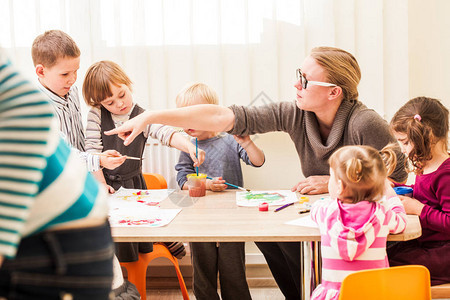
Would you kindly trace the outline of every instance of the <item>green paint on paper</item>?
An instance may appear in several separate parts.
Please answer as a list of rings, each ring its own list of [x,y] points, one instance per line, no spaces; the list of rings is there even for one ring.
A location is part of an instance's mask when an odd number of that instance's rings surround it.
[[[262,193],[254,193],[250,192],[243,195],[243,199],[250,201],[255,200],[263,200],[267,202],[281,201],[285,199],[286,197],[283,195],[279,193],[270,193],[266,192]]]

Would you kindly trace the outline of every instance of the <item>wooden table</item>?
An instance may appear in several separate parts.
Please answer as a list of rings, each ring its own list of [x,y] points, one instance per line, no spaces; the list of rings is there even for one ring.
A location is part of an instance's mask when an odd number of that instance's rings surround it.
[[[320,242],[320,234],[318,228],[303,227],[283,224],[287,222],[303,216],[298,214],[300,204],[297,203],[278,212],[273,212],[274,208],[269,208],[269,212],[260,212],[257,207],[237,207],[235,197],[235,191],[230,190],[218,193],[207,191],[206,197],[194,198],[189,198],[187,191],[176,191],[160,204],[161,208],[182,208],[182,210],[170,224],[164,227],[153,228],[137,227],[112,227],[112,234],[115,242],[144,242],[148,241],[159,242],[179,241],[188,242],[230,242],[271,241],[290,242],[295,241],[302,242],[301,252],[306,262],[314,256],[310,241]],[[388,240],[393,241],[402,241],[416,238],[421,235],[421,227],[418,217],[409,215],[407,228],[402,234],[389,235]],[[311,277],[306,264],[304,264],[302,282],[307,283]],[[305,285],[303,299],[309,299],[309,283]],[[317,196],[309,196],[311,203],[325,195],[319,195]]]

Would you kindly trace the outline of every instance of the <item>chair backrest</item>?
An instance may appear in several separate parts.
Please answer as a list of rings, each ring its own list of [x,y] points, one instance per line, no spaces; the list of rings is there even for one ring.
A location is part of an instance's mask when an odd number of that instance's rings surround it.
[[[167,189],[167,183],[165,179],[161,174],[153,173],[143,173],[143,176],[147,186],[147,189]]]
[[[430,281],[430,275],[428,269],[423,266],[415,265],[404,266],[378,269],[374,269],[355,272],[347,276],[342,283],[339,300],[354,300],[359,299],[370,300],[377,300],[381,299],[386,300],[431,300]]]

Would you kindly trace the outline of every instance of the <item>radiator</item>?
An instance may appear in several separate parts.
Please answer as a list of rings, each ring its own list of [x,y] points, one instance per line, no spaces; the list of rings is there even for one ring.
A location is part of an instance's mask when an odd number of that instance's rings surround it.
[[[175,166],[178,162],[180,151],[174,148],[168,147],[161,144],[156,140],[152,140],[150,137],[147,142],[143,156],[145,158],[143,161],[143,172],[148,173],[158,173],[164,176],[167,182],[169,189],[179,189],[176,181],[176,175]]]

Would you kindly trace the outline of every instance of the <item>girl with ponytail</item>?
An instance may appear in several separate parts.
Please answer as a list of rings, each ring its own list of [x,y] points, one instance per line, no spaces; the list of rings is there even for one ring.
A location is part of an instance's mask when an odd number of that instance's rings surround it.
[[[398,141],[403,152],[407,156],[410,163],[409,169],[416,174],[412,197],[400,196],[401,200],[407,213],[418,215],[422,226],[422,236],[414,240],[398,243],[388,249],[389,262],[393,266],[412,264],[420,264],[428,268],[430,272],[432,285],[442,284],[450,282],[450,162],[450,158],[448,150],[449,117],[449,111],[439,100],[426,97],[418,97],[409,101],[397,111],[390,123],[391,130]]]
[[[388,234],[401,233],[406,227],[406,214],[399,198],[395,193],[387,178],[395,168],[396,157],[391,144],[379,151],[369,146],[347,146],[339,149],[329,158],[330,172],[330,178],[328,186],[330,198],[315,202],[311,211],[311,218],[318,223],[321,234],[322,270],[322,284],[317,287],[310,299],[338,299],[341,283],[348,274],[359,270],[389,267],[386,252],[386,242]]]

